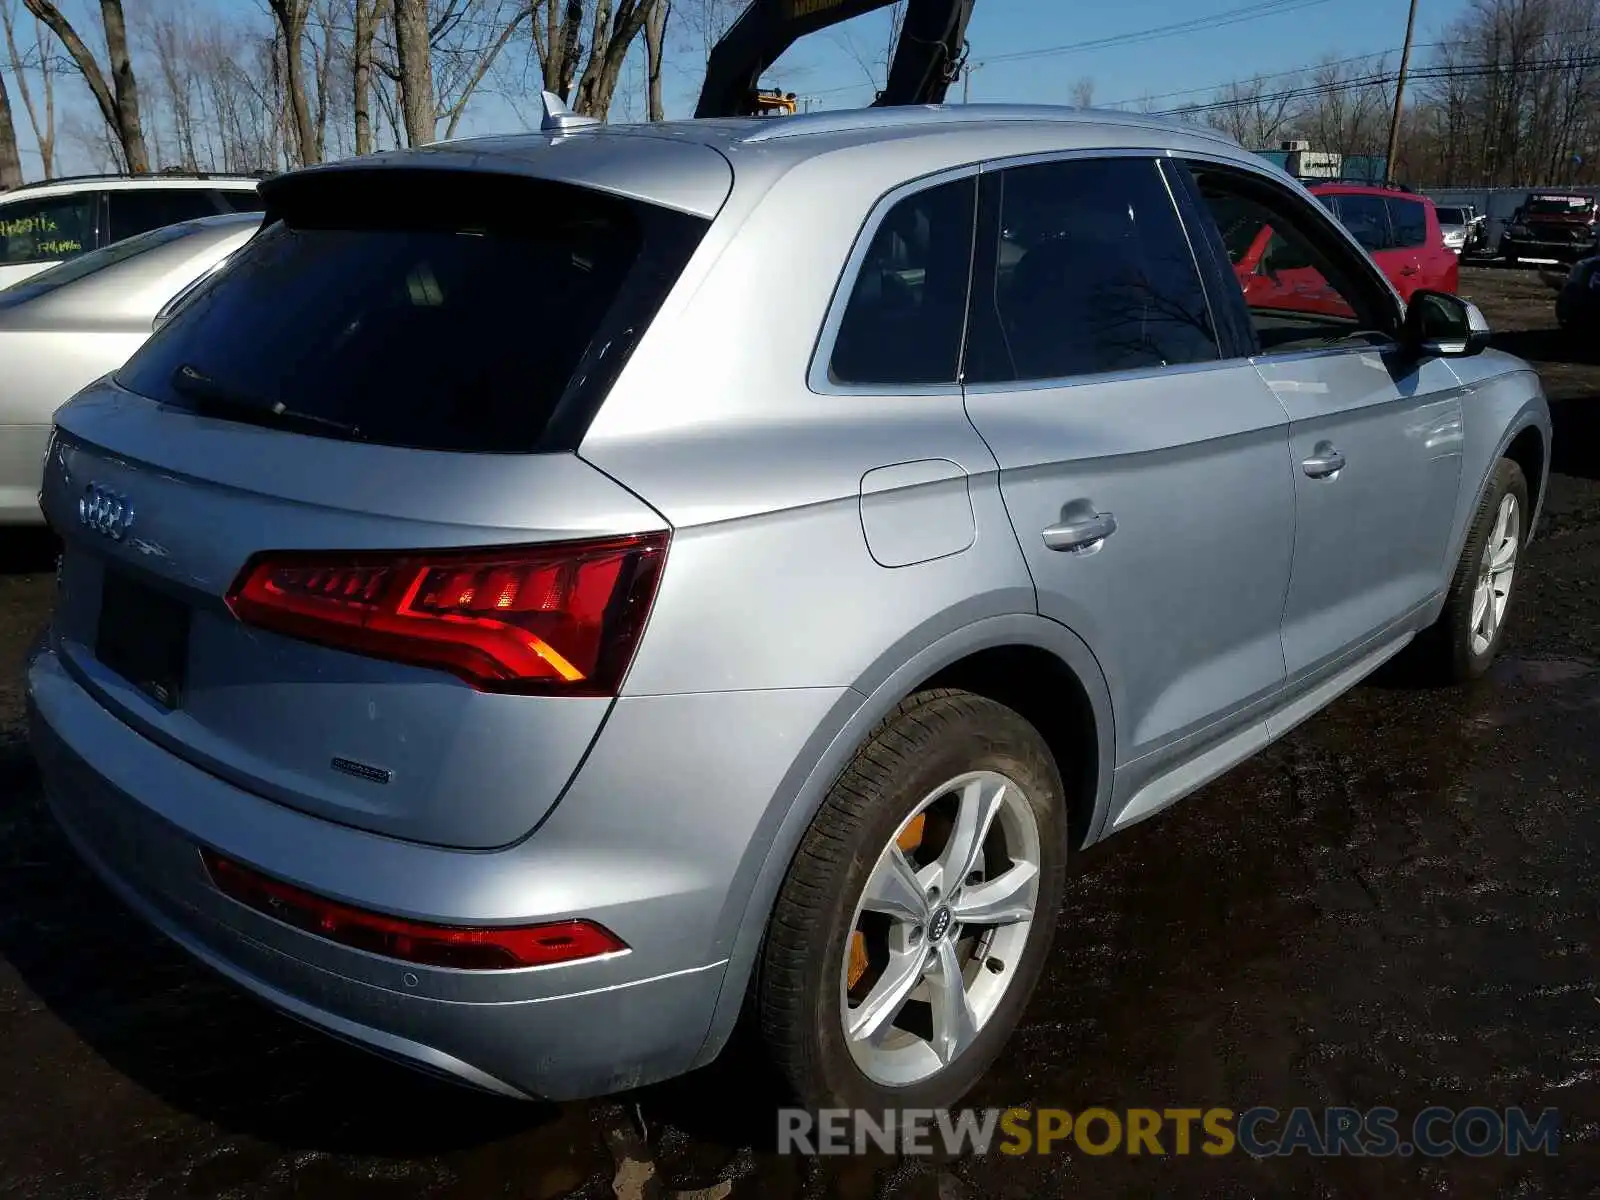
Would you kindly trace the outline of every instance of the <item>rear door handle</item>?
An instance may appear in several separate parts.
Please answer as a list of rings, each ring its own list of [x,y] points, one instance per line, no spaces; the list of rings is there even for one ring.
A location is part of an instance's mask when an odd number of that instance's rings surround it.
[[[1303,460],[1302,466],[1306,475],[1315,479],[1330,478],[1337,475],[1346,465],[1346,457],[1328,442],[1322,442],[1317,445],[1312,455]]]
[[[1095,546],[1113,534],[1117,528],[1116,520],[1110,512],[1096,513],[1088,518],[1058,524],[1042,530],[1042,537],[1047,548],[1056,551],[1083,551]]]

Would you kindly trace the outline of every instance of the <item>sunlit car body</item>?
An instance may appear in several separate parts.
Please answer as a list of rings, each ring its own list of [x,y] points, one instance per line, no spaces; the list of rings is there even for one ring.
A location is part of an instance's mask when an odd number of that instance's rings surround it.
[[[69,260],[0,292],[0,517],[0,524],[35,524],[43,520],[37,501],[41,467],[54,411],[80,388],[121,365],[148,337],[163,307],[243,244],[260,225],[260,213],[244,213],[198,219],[148,232]]]
[[[975,104],[629,126],[586,125],[549,102],[549,128],[310,168],[264,184],[268,226],[131,359],[60,411],[42,501],[64,542],[58,608],[28,670],[32,740],[52,808],[77,846],[127,902],[206,962],[292,1014],[381,1053],[503,1093],[561,1098],[634,1087],[710,1061],[749,1012],[794,1091],[813,1107],[942,1107],[967,1090],[1001,1051],[1046,963],[1071,852],[1158,812],[1277,738],[1415,641],[1454,679],[1486,671],[1545,479],[1550,415],[1528,365],[1489,349],[1481,314],[1459,298],[1418,291],[1406,306],[1349,233],[1291,179],[1221,135],[1131,114]],[[1299,236],[1352,316],[1252,304],[1232,271],[1218,226],[1228,209]]]

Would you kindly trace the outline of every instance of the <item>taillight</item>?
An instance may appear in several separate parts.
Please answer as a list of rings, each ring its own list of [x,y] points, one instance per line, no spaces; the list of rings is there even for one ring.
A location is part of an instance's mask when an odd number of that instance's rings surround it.
[[[246,624],[358,654],[449,671],[481,690],[582,695],[613,695],[627,670],[649,613],[666,554],[667,532],[527,547],[435,551],[259,554],[247,563],[226,598],[231,611]]]
[[[360,950],[418,964],[473,970],[499,970],[556,964],[621,952],[629,947],[608,930],[591,921],[571,920],[521,927],[466,927],[431,925],[365,912],[272,879],[209,851],[202,851],[202,860],[213,883],[225,896],[294,927]]]

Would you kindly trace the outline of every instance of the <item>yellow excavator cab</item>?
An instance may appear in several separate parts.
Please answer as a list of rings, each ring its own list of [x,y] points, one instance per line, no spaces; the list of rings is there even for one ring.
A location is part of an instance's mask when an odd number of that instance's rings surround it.
[[[758,116],[779,116],[794,115],[797,110],[797,97],[795,93],[784,93],[780,91],[760,91],[755,98],[755,108]]]

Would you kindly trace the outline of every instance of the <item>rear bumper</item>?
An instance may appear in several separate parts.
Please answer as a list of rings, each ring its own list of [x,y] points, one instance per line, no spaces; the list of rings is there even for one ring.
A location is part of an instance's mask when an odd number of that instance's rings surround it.
[[[734,885],[772,795],[755,795],[746,807],[726,802],[728,828],[681,839],[670,829],[651,839],[636,823],[615,839],[616,804],[571,794],[538,835],[497,853],[449,851],[389,839],[325,822],[244,792],[171,755],[113,717],[81,688],[47,642],[29,662],[29,724],[49,803],[74,846],[125,901],[190,952],[274,1006],[332,1034],[408,1064],[501,1094],[563,1099],[622,1091],[691,1069],[705,1042],[725,974],[728,914],[744,907]],[[523,923],[581,915],[600,921],[630,944],[626,953],[571,964],[502,972],[475,972],[429,968],[372,955],[299,931],[234,902],[212,887],[197,852],[203,845],[307,889],[361,907],[444,924]],[[621,796],[636,814],[649,795]],[[636,743],[617,750],[623,760],[640,758]]]

